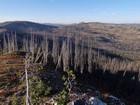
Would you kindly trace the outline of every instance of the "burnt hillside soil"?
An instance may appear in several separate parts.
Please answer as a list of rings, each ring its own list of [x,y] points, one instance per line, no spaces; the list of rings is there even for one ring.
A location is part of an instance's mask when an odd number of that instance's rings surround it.
[[[112,94],[118,97],[126,103],[126,105],[132,105],[135,103],[140,104],[140,98],[139,100],[140,94],[140,83],[138,80],[138,73],[134,72],[126,72],[125,76],[123,71],[121,73],[121,71],[115,74],[113,74],[108,71],[103,72],[103,71],[99,69],[97,70],[93,70],[92,74],[87,72],[86,71],[81,74],[80,72],[75,72],[77,79],[77,87],[80,88],[81,92],[86,92],[89,88],[92,92],[97,90],[102,92],[103,93],[107,93]],[[26,52],[15,52],[6,54],[0,56],[0,104],[4,104],[5,103],[8,105],[12,105],[15,95],[19,93],[20,92],[22,92],[19,99],[20,99],[22,103],[25,103],[26,83],[25,85],[24,69],[25,67],[24,63],[25,57]],[[49,57],[50,62],[45,66],[43,70],[39,71],[38,70],[38,75],[44,82],[48,83],[49,80],[49,86],[53,87],[53,92],[58,93],[63,87],[61,80],[63,73],[62,71],[55,71],[55,66],[50,58]],[[47,98],[50,99],[50,97]]]
[[[0,56],[0,104],[3,105],[3,103],[7,104],[7,105],[13,102],[11,101],[14,100],[14,96],[13,98],[14,93],[15,93],[22,90],[25,91],[25,86],[23,82],[24,67],[25,67],[24,63],[25,53],[23,52],[18,52],[14,53],[6,54]]]
[[[102,92],[103,93],[107,93],[115,95],[117,97],[118,97],[124,101],[126,105],[139,105],[140,103],[140,82],[138,80],[138,73],[134,72],[128,72],[124,75],[123,76],[123,71],[121,71],[115,74],[110,73],[110,71],[105,71],[98,69],[100,70],[93,70],[93,72],[91,73],[86,72],[82,74],[80,73],[76,73],[78,83],[81,84],[78,86],[82,87],[83,90],[90,88],[94,90],[97,90]]]

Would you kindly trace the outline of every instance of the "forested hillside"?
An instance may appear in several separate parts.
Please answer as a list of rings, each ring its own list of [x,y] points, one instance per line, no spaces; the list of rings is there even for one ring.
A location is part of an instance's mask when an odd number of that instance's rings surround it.
[[[83,89],[87,86],[94,86],[104,92],[112,93],[126,100],[126,103],[139,102],[140,84],[140,55],[139,57],[140,51],[140,26],[131,24],[115,24],[93,23],[85,23],[66,25],[54,26],[44,25],[36,23],[26,22],[8,22],[0,24],[0,54],[2,55],[13,52],[18,51],[27,53],[31,53],[32,62],[40,64],[47,69],[49,69],[47,65],[53,66],[53,71],[57,71],[64,72],[68,69],[72,70],[76,77],[76,81],[80,84],[85,85],[85,87],[83,85]],[[83,79],[84,84],[79,82]],[[1,71],[1,75],[2,73],[5,71]]]

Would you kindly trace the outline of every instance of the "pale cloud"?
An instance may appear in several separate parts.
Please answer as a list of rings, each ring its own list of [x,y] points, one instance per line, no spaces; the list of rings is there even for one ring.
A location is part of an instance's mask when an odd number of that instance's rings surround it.
[[[103,11],[103,14],[114,16],[118,13],[115,11]]]

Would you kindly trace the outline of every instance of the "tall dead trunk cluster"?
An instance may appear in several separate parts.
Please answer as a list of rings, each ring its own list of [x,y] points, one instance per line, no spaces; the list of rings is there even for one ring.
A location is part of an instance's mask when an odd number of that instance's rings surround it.
[[[54,36],[53,37],[53,42],[52,55],[54,64],[57,64],[58,60],[59,52],[59,42],[58,37]]]
[[[11,32],[11,34],[5,33],[7,34],[3,35],[3,44],[1,45],[2,47],[2,52],[5,53],[9,53],[14,51],[18,51],[17,38],[16,33]]]
[[[17,43],[17,39],[16,32],[13,36],[13,34],[9,35],[9,34],[3,36],[3,53],[11,52],[21,50],[19,51],[31,52],[32,54],[32,61],[37,62],[40,60],[43,64],[44,65],[48,63],[48,55],[51,55],[53,59],[53,61],[56,66],[57,69],[59,67],[62,68],[62,66],[64,71],[67,68],[72,68],[75,70],[80,70],[81,73],[83,73],[84,69],[86,64],[88,64],[88,69],[91,73],[92,69],[92,56],[93,58],[92,51],[92,46],[90,42],[90,44],[86,41],[82,40],[77,34],[75,38],[72,42],[72,38],[66,38],[60,43],[59,39],[60,38],[54,35],[52,39],[53,42],[51,48],[49,48],[50,46],[46,33],[44,31],[43,39],[39,41],[38,40],[37,36],[33,34],[25,36],[22,40],[21,39],[22,44],[19,50],[19,47]],[[85,47],[88,46],[88,48]]]
[[[80,40],[78,36],[76,36],[75,39],[75,45],[74,58],[74,69],[76,70],[78,67],[80,63],[80,45],[79,47],[80,43]]]
[[[38,54],[37,55],[41,54],[40,55],[41,55],[42,52],[43,57],[42,55],[42,60],[41,60],[43,63],[44,66],[48,61],[49,48],[48,45],[49,47],[48,39],[46,34],[44,34],[43,39],[42,43],[41,41],[41,46],[38,47]],[[41,56],[39,56],[39,57],[40,57]]]
[[[49,56],[51,56],[53,59],[53,63],[56,65],[56,69],[61,68],[64,70],[67,68],[73,69],[77,71],[78,69],[82,74],[84,71],[85,70],[89,70],[87,71],[92,72],[93,69],[99,69],[97,68],[104,70],[104,73],[106,70],[110,70],[113,73],[115,73],[119,71],[124,71],[124,76],[127,71],[134,71],[136,72],[140,70],[140,64],[137,62],[135,62],[127,60],[121,60],[117,58],[112,58],[108,56],[101,54],[98,49],[98,51],[96,50],[95,52],[93,43],[90,37],[88,38],[82,38],[79,34],[75,35],[75,38],[69,37],[60,40],[60,39],[61,38],[56,35],[48,35],[51,36],[52,36],[52,43],[50,43],[47,33],[44,32],[43,38],[39,39],[38,36],[33,34],[25,36],[23,39],[20,39],[21,44],[20,46],[18,42],[17,44],[17,37],[16,33],[11,32],[10,34],[6,33],[1,41],[0,50],[3,52],[1,53],[6,53],[20,50],[21,51],[31,52],[32,54],[32,60],[35,62],[42,62],[44,66],[45,65],[49,62],[48,57]]]

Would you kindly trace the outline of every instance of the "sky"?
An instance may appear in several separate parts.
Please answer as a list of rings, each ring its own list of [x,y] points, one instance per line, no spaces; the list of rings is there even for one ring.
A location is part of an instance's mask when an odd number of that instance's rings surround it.
[[[11,21],[17,21],[15,20],[22,21],[30,21],[42,23],[56,23],[67,24],[85,22],[94,22],[113,23],[140,23],[140,0],[0,0],[0,22]]]

